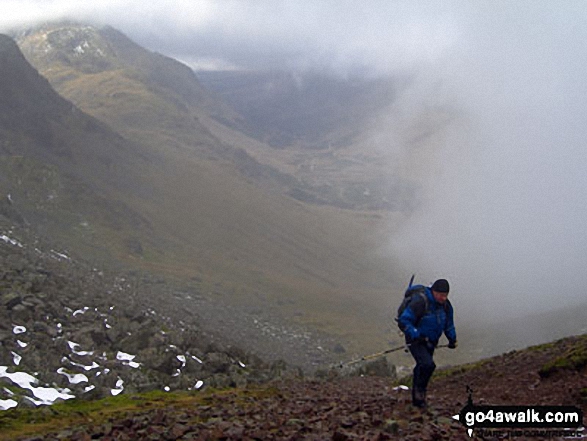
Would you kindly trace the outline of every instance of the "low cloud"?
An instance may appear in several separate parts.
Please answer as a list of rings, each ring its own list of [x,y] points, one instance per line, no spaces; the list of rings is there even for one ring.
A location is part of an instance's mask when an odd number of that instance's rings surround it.
[[[457,37],[453,11],[431,2],[391,2],[380,0],[370,1],[367,5],[348,0],[304,1],[293,2],[268,0],[179,0],[146,3],[138,0],[99,0],[92,2],[64,0],[35,0],[9,1],[0,4],[0,29],[65,18],[108,24],[121,30],[142,45],[180,59],[217,60],[218,64],[254,68],[326,69],[342,73],[355,70],[368,70],[375,74],[380,74],[390,68],[406,68],[415,62],[435,60]]]
[[[586,301],[583,270],[587,265],[587,206],[584,202],[587,191],[587,161],[585,112],[587,105],[587,88],[582,77],[587,66],[582,55],[586,49],[584,23],[585,13],[570,4],[563,8],[537,3],[515,3],[502,10],[492,8],[470,17],[460,43],[440,61],[421,69],[413,84],[398,103],[399,110],[410,108],[409,121],[403,123],[400,132],[421,120],[429,122],[435,131],[423,139],[400,138],[401,145],[394,150],[402,152],[404,162],[422,186],[418,208],[391,236],[389,249],[407,272],[419,272],[426,282],[445,276],[453,282],[455,301],[470,319],[498,319],[582,304]],[[435,126],[431,123],[439,114],[447,117]],[[407,152],[419,161],[405,161]],[[390,139],[397,142],[397,132]]]

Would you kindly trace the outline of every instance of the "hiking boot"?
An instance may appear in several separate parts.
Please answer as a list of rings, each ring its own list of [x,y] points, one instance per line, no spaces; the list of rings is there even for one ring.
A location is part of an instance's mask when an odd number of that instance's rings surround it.
[[[412,402],[413,406],[423,409],[426,408],[426,393],[427,392],[414,389],[413,392],[413,398]]]
[[[427,404],[425,401],[421,400],[413,400],[412,405],[415,407],[423,410],[427,408]]]

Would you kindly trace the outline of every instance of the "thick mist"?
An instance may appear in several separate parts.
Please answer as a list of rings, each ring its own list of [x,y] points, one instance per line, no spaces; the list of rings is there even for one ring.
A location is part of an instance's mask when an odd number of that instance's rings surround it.
[[[587,294],[584,282],[584,270],[587,266],[587,145],[587,89],[584,78],[587,69],[585,23],[585,12],[576,10],[567,4],[566,8],[542,6],[527,8],[510,5],[500,12],[495,9],[474,12],[461,25],[460,41],[439,62],[420,67],[409,86],[387,116],[389,125],[374,134],[381,145],[388,135],[390,168],[410,173],[420,186],[420,199],[416,209],[391,235],[388,249],[408,274],[415,271],[425,283],[444,276],[452,282],[454,303],[458,305],[463,317],[486,320],[505,318],[587,303]],[[405,132],[422,127],[429,133],[421,138]]]

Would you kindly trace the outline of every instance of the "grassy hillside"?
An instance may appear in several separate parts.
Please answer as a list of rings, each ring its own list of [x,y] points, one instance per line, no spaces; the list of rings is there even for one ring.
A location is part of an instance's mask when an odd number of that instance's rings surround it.
[[[15,43],[5,36],[0,36],[0,73],[3,79],[0,89],[0,185],[2,204],[9,207],[6,212],[14,222],[32,225],[47,235],[63,240],[63,246],[79,245],[81,249],[101,248],[103,257],[108,255],[107,248],[125,239],[119,233],[122,228],[132,228],[143,234],[149,230],[148,223],[122,201],[122,197],[138,188],[138,182],[132,179],[131,170],[151,160],[132,143],[127,141],[97,120],[83,113],[52,90],[48,82],[27,63]],[[141,186],[144,191],[148,186]]]

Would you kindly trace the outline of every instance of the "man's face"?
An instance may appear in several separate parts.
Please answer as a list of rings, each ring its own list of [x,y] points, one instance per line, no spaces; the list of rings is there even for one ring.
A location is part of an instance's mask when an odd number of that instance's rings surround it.
[[[432,292],[435,299],[438,303],[443,304],[446,302],[448,295],[448,293],[446,293],[435,291],[433,290]]]

